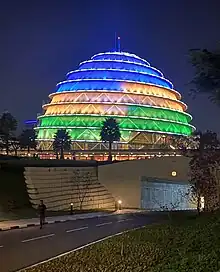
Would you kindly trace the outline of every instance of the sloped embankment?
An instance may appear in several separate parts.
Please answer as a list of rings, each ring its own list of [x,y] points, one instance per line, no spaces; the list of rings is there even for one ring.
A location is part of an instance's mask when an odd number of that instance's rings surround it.
[[[27,209],[31,208],[31,206],[26,188],[26,186],[23,171],[24,173],[24,167],[21,165],[16,163],[6,162],[0,162],[0,211],[3,212],[15,212],[22,209]]]

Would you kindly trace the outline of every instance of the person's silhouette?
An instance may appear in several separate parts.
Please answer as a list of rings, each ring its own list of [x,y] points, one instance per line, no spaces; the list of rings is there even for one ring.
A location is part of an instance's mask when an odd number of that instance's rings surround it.
[[[38,207],[40,222],[40,229],[42,229],[42,227],[45,222],[45,218],[46,206],[43,202],[43,200],[41,200],[39,205]]]

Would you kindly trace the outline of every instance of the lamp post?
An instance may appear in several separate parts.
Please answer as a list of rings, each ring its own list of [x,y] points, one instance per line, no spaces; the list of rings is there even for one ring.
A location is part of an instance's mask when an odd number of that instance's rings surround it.
[[[73,203],[71,203],[70,208],[70,213],[72,216],[73,212]]]
[[[118,209],[121,210],[121,206],[122,202],[121,200],[118,200]]]

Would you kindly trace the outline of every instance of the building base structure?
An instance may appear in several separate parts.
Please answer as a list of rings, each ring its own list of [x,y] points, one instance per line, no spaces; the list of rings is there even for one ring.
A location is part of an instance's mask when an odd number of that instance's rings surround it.
[[[187,194],[190,187],[188,182],[189,162],[190,159],[185,157],[159,157],[148,160],[139,160],[127,161],[95,167],[78,167],[69,161],[67,166],[62,166],[55,162],[51,162],[49,168],[40,164],[36,167],[29,166],[25,167],[25,177],[29,195],[32,205],[36,207],[40,199],[44,199],[49,209],[56,210],[69,209],[73,205],[75,209],[79,209],[81,204],[81,209],[114,209],[116,204],[119,203],[122,209],[164,210],[190,210],[196,208],[196,203],[192,203]]]
[[[153,133],[137,132],[130,142],[126,143],[127,142],[114,142],[112,145],[112,155],[114,160],[146,159],[152,156],[171,155],[176,155],[175,147],[172,146],[174,136],[171,136],[163,134]],[[88,159],[97,160],[99,161],[108,159],[109,144],[101,141],[72,141],[71,151],[65,153],[65,158],[70,159]],[[38,153],[41,158],[48,159],[52,159],[57,158],[53,151],[53,141],[46,140],[48,141],[40,141],[38,147]]]
[[[167,135],[163,134],[155,133],[139,132],[137,132],[132,135],[130,135],[131,139],[127,142],[123,142],[115,143],[112,144],[112,149],[119,150],[147,149],[151,149],[169,147],[171,143],[172,136]],[[100,141],[74,140],[76,141],[72,141],[72,150],[85,150],[89,151],[96,150],[108,150],[108,143],[103,143],[105,142]],[[52,150],[53,148],[53,140],[48,140],[42,141],[42,140],[38,142],[38,146],[40,150]],[[91,133],[93,132],[89,130],[87,133]]]

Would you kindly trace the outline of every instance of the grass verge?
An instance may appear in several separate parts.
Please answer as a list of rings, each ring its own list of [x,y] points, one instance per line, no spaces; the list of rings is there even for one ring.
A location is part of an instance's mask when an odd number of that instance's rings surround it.
[[[220,268],[220,214],[206,215],[205,214],[200,217],[174,215],[172,221],[166,224],[160,225],[151,225],[147,226],[143,229],[132,231],[120,236],[115,237],[110,239],[56,259],[33,268],[24,270],[26,272],[41,272],[45,271],[50,272],[94,271],[111,272],[133,271],[168,272],[204,271],[209,272],[218,271]]]

